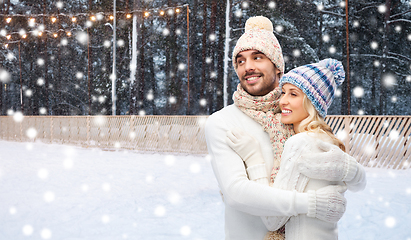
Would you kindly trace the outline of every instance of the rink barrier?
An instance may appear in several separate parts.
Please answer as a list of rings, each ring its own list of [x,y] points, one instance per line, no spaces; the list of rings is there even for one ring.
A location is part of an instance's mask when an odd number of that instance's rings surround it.
[[[4,140],[25,142],[36,141],[47,143],[71,144],[86,147],[96,147],[106,149],[127,149],[146,152],[161,152],[195,154],[207,154],[207,150],[204,133],[204,126],[208,116],[64,116],[26,116],[22,119],[15,120],[12,116],[0,116],[0,138]],[[411,164],[411,116],[342,116],[333,115],[327,116],[326,121],[337,135],[344,142],[349,153],[365,166],[382,168],[403,169],[409,168]]]

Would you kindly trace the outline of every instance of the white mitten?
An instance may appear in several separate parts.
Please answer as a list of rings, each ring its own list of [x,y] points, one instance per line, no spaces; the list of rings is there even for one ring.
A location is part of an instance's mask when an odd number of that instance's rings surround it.
[[[229,146],[239,155],[246,164],[247,168],[256,165],[265,163],[261,152],[259,142],[252,136],[246,133],[240,129],[235,128],[227,132],[227,136],[226,141]]]
[[[345,186],[331,185],[314,191],[312,190],[308,191],[308,210],[307,217],[314,217],[324,221],[334,223],[338,222],[343,215],[346,209],[346,200],[342,193],[346,191],[347,188]]]
[[[300,172],[310,178],[317,179],[321,179],[331,181],[349,181],[353,179],[358,169],[358,166],[356,160],[336,146],[332,144],[321,141],[318,142],[318,148],[323,152],[317,153],[313,153],[302,155],[296,162],[299,172]]]

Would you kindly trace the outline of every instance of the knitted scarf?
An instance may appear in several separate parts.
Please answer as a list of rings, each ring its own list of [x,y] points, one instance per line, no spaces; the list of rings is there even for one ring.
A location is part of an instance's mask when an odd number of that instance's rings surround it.
[[[274,161],[273,167],[270,178],[270,184],[271,186],[280,168],[281,158],[286,140],[294,134],[293,127],[292,125],[287,125],[282,123],[279,105],[279,99],[281,95],[281,90],[279,87],[264,96],[253,96],[246,92],[239,83],[236,91],[233,96],[234,104],[244,113],[262,125],[263,129],[269,134],[271,144],[273,149]],[[264,238],[264,240],[285,240],[285,225],[276,231],[269,231]]]
[[[281,121],[281,117],[279,103],[279,99],[281,95],[281,89],[278,87],[264,96],[253,96],[246,92],[239,83],[236,91],[233,96],[234,104],[244,113],[262,125],[263,128],[269,135],[273,150],[274,158],[274,162],[270,180],[270,186],[274,181],[280,166],[281,157],[286,140],[294,134],[293,127],[291,124],[283,124]]]

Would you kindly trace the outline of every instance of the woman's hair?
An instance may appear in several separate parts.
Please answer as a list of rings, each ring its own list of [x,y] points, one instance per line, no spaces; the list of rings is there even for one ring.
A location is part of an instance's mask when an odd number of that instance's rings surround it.
[[[337,146],[342,150],[345,151],[345,146],[342,141],[337,138],[332,131],[331,127],[329,126],[319,114],[311,102],[304,93],[303,105],[304,107],[307,111],[309,115],[308,117],[301,121],[298,131],[301,132],[312,132],[328,136],[332,141],[333,144]]]

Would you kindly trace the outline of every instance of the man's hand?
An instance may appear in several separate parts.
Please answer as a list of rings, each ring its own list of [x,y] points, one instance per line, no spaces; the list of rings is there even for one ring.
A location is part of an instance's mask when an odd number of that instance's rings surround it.
[[[259,164],[263,164],[265,163],[261,152],[259,142],[252,136],[237,128],[227,131],[226,143],[242,158],[248,168],[249,167]]]
[[[317,179],[321,179],[331,181],[349,181],[353,179],[356,173],[358,168],[356,160],[336,146],[332,144],[321,141],[319,141],[318,147],[321,152],[317,153],[313,153],[302,155],[296,162],[299,171],[303,174],[310,178]]]

